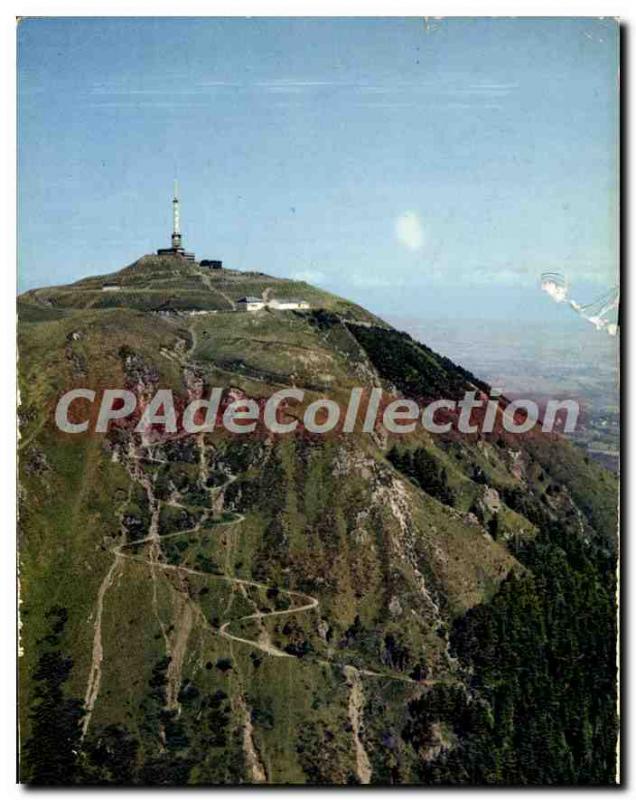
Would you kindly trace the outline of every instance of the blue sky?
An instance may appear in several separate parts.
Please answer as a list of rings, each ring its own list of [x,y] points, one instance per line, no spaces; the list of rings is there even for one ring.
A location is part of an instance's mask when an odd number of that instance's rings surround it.
[[[222,258],[227,266],[303,278],[387,315],[557,319],[567,312],[537,290],[538,277],[545,269],[566,272],[578,300],[591,299],[616,282],[618,28],[611,19],[186,19],[28,19],[19,26],[19,286],[21,290],[112,271],[169,242],[172,180],[177,175],[181,186],[184,242],[201,257]]]

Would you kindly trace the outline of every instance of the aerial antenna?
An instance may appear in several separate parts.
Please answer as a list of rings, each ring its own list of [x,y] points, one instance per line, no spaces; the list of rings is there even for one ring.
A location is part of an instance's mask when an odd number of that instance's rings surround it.
[[[178,182],[176,178],[174,181],[174,192],[172,204],[173,204],[173,226],[172,241],[173,247],[177,248],[181,246],[180,216],[178,193]]]
[[[180,224],[180,206],[178,180],[175,178],[173,182],[172,214],[173,220],[173,224],[171,238],[171,248],[160,248],[156,251],[159,256],[177,256],[191,262],[195,262],[195,255],[190,252],[186,252],[183,246]]]

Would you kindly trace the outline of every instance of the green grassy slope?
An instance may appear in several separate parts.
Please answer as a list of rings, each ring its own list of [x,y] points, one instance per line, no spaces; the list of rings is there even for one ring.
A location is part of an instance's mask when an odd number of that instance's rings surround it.
[[[231,311],[233,303],[243,296],[261,296],[267,289],[274,298],[303,298],[314,307],[332,310],[346,318],[378,323],[377,318],[357,305],[303,282],[282,279],[259,273],[228,270],[211,270],[173,257],[148,255],[116,273],[84,279],[71,285],[34,290],[21,295],[23,306],[36,305],[54,309],[77,308],[133,308],[145,311],[172,310],[192,310]]]
[[[27,293],[20,298],[20,500],[21,656],[20,663],[21,778],[32,783],[168,785],[258,783],[611,783],[615,728],[612,644],[616,485],[613,478],[558,440],[374,435],[281,438],[211,434],[144,441],[130,423],[112,427],[108,434],[63,435],[52,422],[58,396],[73,386],[132,388],[141,397],[168,386],[183,398],[197,385],[226,387],[262,398],[284,385],[306,387],[310,396],[346,396],[349,387],[381,385],[411,394],[458,392],[479,382],[468,372],[397,332],[355,305],[308,286],[252,273],[209,273],[177,259],[146,257],[117,273]],[[273,297],[302,296],[313,304],[310,312],[233,313],[232,301],[269,288]],[[119,292],[102,292],[104,283],[121,286]],[[220,312],[191,316],[184,312],[200,309]]]

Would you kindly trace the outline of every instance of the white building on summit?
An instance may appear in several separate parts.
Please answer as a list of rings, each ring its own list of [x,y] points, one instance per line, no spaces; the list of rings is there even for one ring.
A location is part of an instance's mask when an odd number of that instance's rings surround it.
[[[278,299],[265,300],[260,297],[247,296],[240,298],[237,302],[238,310],[252,312],[267,308],[273,310],[300,310],[309,309],[310,305],[307,301],[298,299],[286,299],[276,300]]]
[[[261,297],[245,296],[238,299],[237,306],[239,311],[247,311],[251,312],[260,310],[264,308],[266,304]]]
[[[305,309],[309,309],[310,305],[306,300],[288,298],[279,300],[275,299],[268,301],[267,306],[274,310],[286,310]]]

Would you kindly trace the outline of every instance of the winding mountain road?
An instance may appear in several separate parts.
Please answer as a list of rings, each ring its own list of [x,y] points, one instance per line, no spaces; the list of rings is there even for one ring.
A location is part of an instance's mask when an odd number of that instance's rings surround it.
[[[187,594],[187,600],[199,617],[209,628],[211,632],[223,638],[258,650],[271,657],[284,658],[297,657],[272,644],[267,635],[254,639],[238,636],[230,631],[231,626],[252,620],[261,622],[265,619],[309,612],[319,607],[319,600],[311,595],[225,574],[216,574],[177,564],[166,563],[161,544],[164,540],[198,533],[203,523],[209,518],[207,514],[192,528],[159,536],[158,524],[161,501],[156,498],[151,480],[140,467],[142,456],[138,448],[149,450],[142,440],[141,445],[130,444],[127,460],[131,480],[145,488],[152,513],[148,536],[131,542],[117,543],[111,550],[114,560],[100,585],[96,599],[92,655],[85,695],[86,712],[82,726],[82,737],[86,735],[91,722],[92,714],[100,689],[104,651],[102,640],[102,620],[106,594],[113,584],[119,566],[124,559],[147,564],[150,568],[153,582],[153,605],[169,651],[169,643],[157,609],[156,580],[158,570],[171,572],[178,576],[192,575],[212,581],[223,581],[241,587],[251,587],[267,591],[276,588],[279,594],[287,597],[295,604],[286,609],[270,611],[258,611],[233,619],[222,621],[218,628],[210,623],[200,606]],[[370,677],[412,684],[417,683],[412,678],[395,672],[380,672],[329,659],[306,656],[305,660],[342,671],[355,695],[351,701],[350,711],[353,716],[352,722],[358,727],[362,706],[360,676]],[[179,347],[174,354],[162,348],[162,354],[180,363],[182,367],[194,368],[187,359],[194,352],[197,342],[196,335],[193,329],[191,346],[187,355]],[[222,497],[225,490],[237,477],[231,474],[225,483],[210,489],[210,508],[215,508],[215,500]],[[360,740],[356,738],[356,749],[364,778],[368,770]],[[244,522],[245,516],[237,513],[231,521],[215,523],[219,528],[239,525]],[[148,557],[132,554],[127,550],[145,544],[149,544]],[[205,470],[206,462],[205,443],[201,440],[201,468]],[[438,680],[417,681],[423,685],[434,685]],[[187,592],[187,587],[183,583],[178,590]]]

